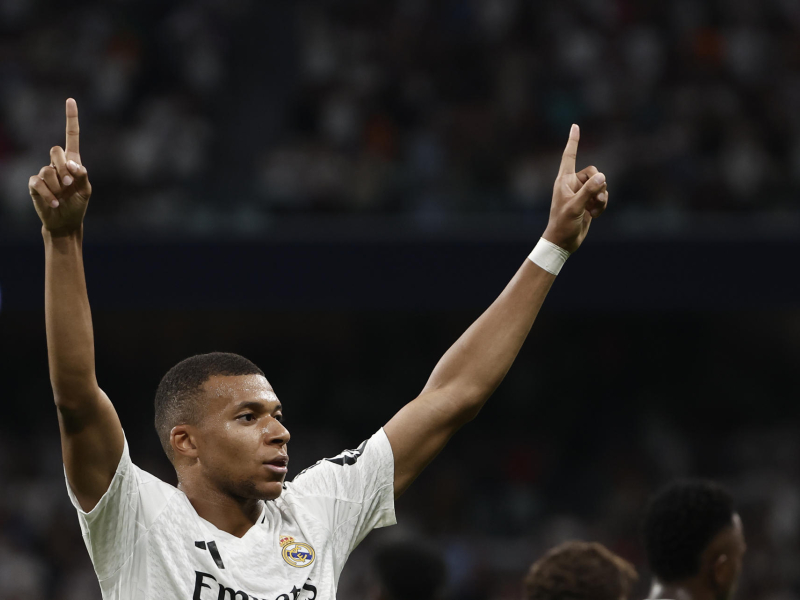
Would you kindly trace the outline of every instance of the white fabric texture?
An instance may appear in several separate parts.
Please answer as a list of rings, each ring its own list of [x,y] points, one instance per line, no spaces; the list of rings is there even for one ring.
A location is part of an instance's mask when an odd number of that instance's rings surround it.
[[[82,510],[67,480],[68,495],[77,510],[83,537],[99,580],[104,600],[334,600],[341,571],[350,553],[371,529],[395,524],[393,479],[394,461],[389,441],[382,428],[355,450],[349,450],[331,459],[324,459],[286,483],[280,498],[264,503],[263,512],[258,521],[241,539],[222,531],[198,516],[185,494],[135,466],[130,459],[127,439],[118,468],[106,494],[90,513]]]
[[[541,237],[538,243],[530,254],[528,258],[533,262],[546,271],[554,275],[558,275],[570,254],[569,252]]]

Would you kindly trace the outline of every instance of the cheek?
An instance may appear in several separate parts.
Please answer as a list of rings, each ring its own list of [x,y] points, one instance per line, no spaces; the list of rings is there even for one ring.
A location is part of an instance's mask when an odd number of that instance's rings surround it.
[[[248,437],[247,428],[237,427],[235,423],[211,423],[208,427],[204,428],[203,434],[204,448],[207,460],[215,462],[225,462],[237,457],[244,452]]]
[[[263,435],[262,429],[253,426],[249,427],[243,427],[235,423],[228,423],[219,430],[219,438],[216,440],[219,445],[220,450],[230,457],[240,458],[252,455],[259,445]]]

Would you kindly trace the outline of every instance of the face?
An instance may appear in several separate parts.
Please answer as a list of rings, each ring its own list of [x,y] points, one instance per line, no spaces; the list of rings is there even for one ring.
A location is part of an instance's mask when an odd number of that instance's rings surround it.
[[[714,538],[709,546],[715,556],[713,565],[712,576],[714,580],[716,591],[716,595],[719,600],[730,600],[735,593],[740,575],[742,570],[743,558],[746,551],[746,546],[741,519],[738,514],[734,514],[732,526],[724,529]]]
[[[280,495],[287,471],[288,459],[287,445],[290,438],[288,430],[282,425],[283,415],[282,407],[268,381],[261,375],[213,376],[204,384],[203,417],[200,423],[192,427],[196,458],[203,477],[208,479],[222,492],[239,498],[272,500]]]

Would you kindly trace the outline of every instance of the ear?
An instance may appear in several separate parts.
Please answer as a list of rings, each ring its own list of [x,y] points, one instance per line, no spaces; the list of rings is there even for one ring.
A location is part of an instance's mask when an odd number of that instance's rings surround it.
[[[727,554],[719,554],[713,563],[711,575],[716,589],[721,590],[725,590],[729,588],[732,582],[734,575],[732,562]]]
[[[189,458],[197,458],[197,450],[191,425],[184,424],[173,427],[170,433],[170,443],[174,451],[175,458],[181,456]]]
[[[368,600],[385,600],[382,590],[380,585],[374,583],[370,586],[367,595]]]

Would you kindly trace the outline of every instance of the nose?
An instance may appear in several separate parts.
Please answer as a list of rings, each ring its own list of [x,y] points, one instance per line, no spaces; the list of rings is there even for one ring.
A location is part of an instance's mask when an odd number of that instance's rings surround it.
[[[266,445],[283,446],[289,443],[290,437],[290,433],[282,423],[275,418],[271,418],[265,432],[265,441]]]

